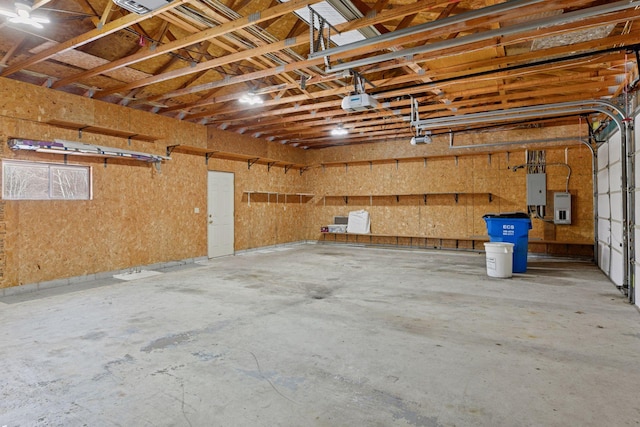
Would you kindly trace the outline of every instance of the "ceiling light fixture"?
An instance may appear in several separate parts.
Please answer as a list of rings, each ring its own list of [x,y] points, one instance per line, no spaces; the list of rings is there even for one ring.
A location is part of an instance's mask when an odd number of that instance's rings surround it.
[[[256,105],[263,104],[264,101],[263,101],[261,97],[252,92],[250,92],[243,95],[242,96],[239,100],[240,103],[252,105]]]
[[[343,136],[348,134],[348,130],[343,128],[342,125],[339,125],[338,127],[331,130],[331,135],[334,136]]]
[[[30,3],[21,0],[15,2],[15,11],[4,10],[0,9],[0,15],[8,17],[8,22],[18,24],[27,24],[39,29],[44,28],[42,24],[50,22],[49,19],[43,16],[31,16],[32,7]]]

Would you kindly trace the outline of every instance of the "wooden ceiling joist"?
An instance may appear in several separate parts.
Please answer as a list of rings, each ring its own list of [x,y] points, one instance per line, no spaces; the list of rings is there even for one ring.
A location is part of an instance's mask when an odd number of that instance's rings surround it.
[[[34,41],[0,24],[0,75],[133,108],[303,148],[315,148],[406,139],[413,133],[407,121],[411,108],[411,99],[417,100],[420,117],[444,117],[523,106],[603,97],[607,99],[627,93],[638,78],[637,62],[640,45],[640,1],[608,2],[589,0],[498,2],[491,0],[423,0],[409,3],[404,0],[351,0],[355,18],[335,26],[343,37],[350,31],[360,31],[370,39],[342,47],[325,59],[321,53],[311,55],[309,25],[294,12],[321,0],[262,1],[230,0],[175,0],[145,15],[130,14],[110,1],[79,3],[74,12],[87,14],[70,28],[52,18],[52,28],[43,28],[41,36],[49,42],[34,48]],[[378,107],[372,110],[354,112],[342,110],[342,98],[362,90],[377,99]],[[254,92],[263,99],[263,104],[248,107],[238,102],[246,92]],[[350,132],[342,138],[330,137],[330,130],[340,124]],[[91,129],[71,120],[52,124],[70,129]],[[536,126],[565,124],[567,117],[537,121]],[[98,128],[93,131],[126,138],[127,132]],[[351,64],[352,70],[330,72],[338,64]],[[368,82],[363,87],[353,86],[356,73]],[[590,12],[579,19],[564,19],[564,14]],[[611,6],[626,8],[606,13],[592,13]],[[392,53],[384,62],[370,56]]]

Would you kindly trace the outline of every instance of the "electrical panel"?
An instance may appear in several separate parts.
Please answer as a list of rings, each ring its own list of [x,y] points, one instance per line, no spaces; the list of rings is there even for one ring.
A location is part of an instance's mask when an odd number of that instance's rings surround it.
[[[567,192],[558,192],[554,194],[554,224],[571,224],[571,194]]]
[[[527,206],[546,206],[546,173],[534,173],[532,174],[527,174]]]

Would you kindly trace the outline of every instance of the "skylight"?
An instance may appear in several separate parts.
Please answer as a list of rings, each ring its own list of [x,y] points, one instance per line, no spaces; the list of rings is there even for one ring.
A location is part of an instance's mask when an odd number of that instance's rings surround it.
[[[311,6],[311,8],[327,22],[333,26],[345,23],[362,17],[362,15],[350,2],[331,0],[330,1],[322,1]],[[368,28],[361,30],[354,30],[338,34],[332,31],[331,37],[331,41],[337,45],[343,45],[363,40],[378,34],[364,35],[363,32],[372,32],[372,29]],[[293,11],[299,18],[309,24],[310,20],[310,9],[307,7]],[[314,27],[318,28],[318,23],[316,22]],[[290,0],[280,0],[284,3]],[[335,6],[340,5],[339,9]]]

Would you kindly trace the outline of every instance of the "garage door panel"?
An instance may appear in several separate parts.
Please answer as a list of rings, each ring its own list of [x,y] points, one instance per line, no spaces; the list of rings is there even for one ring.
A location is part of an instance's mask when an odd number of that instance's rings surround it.
[[[608,168],[609,162],[609,149],[607,145],[608,144],[603,144],[598,148],[597,153],[597,170],[600,171]]]
[[[623,286],[623,257],[622,253],[612,249],[611,254],[610,270],[611,272],[609,276],[612,281],[618,286]]]
[[[610,249],[607,244],[598,243],[598,266],[601,270],[607,274],[609,273],[610,263]]]
[[[608,168],[603,170],[602,170],[597,173],[597,190],[599,194],[608,193],[609,191],[609,172]]]
[[[618,192],[619,193],[614,193],[610,194],[610,210],[611,208],[610,216],[612,220],[616,221],[616,220],[621,222],[623,218],[622,213],[622,193]]]
[[[598,205],[598,217],[601,218],[610,218],[610,199],[608,195],[606,194],[600,194],[602,195],[598,195],[597,202],[598,202],[597,207]]]
[[[622,252],[622,241],[623,243],[622,235],[622,231],[623,227],[621,222],[611,221],[611,229],[610,244],[613,249]]]
[[[609,192],[622,192],[622,164],[618,162],[610,165],[609,172]]]
[[[612,135],[607,144],[608,148],[609,164],[612,164],[620,161],[621,157],[621,141],[620,132],[616,132],[616,133]]]
[[[610,244],[611,238],[611,225],[609,219],[598,218],[598,241],[606,245]]]

